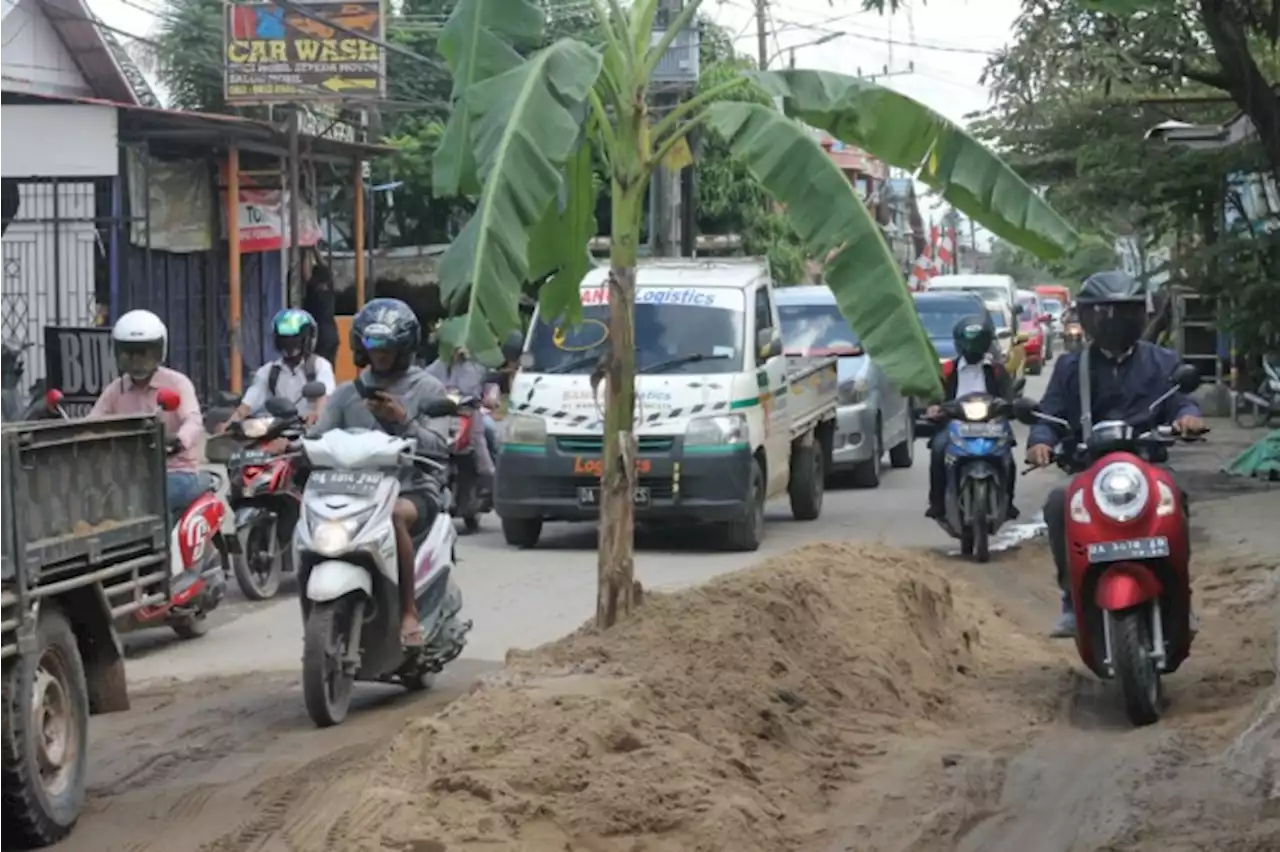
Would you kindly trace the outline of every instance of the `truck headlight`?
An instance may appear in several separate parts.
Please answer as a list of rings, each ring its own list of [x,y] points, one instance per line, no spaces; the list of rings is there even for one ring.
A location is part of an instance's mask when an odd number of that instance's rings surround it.
[[[686,428],[684,446],[719,446],[747,443],[747,427],[745,417],[739,413],[706,417],[699,417],[690,420]]]
[[[312,530],[311,541],[313,549],[318,553],[325,556],[336,556],[348,550],[351,542],[351,536],[343,522],[327,521],[319,524]]]
[[[509,414],[505,419],[504,443],[539,445],[545,444],[547,435],[545,418],[520,414]]]
[[[1147,505],[1149,493],[1149,485],[1143,472],[1134,464],[1127,462],[1114,462],[1103,467],[1094,480],[1092,492],[1095,504],[1104,515],[1117,522],[1131,521],[1140,515]]]
[[[838,404],[844,406],[856,405],[866,400],[870,386],[864,379],[856,379],[841,383],[838,387]]]

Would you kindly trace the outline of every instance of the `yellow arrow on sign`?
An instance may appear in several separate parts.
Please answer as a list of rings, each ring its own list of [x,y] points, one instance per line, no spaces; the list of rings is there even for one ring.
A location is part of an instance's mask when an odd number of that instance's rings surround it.
[[[331,91],[339,91],[355,89],[376,89],[377,85],[377,80],[368,78],[356,79],[344,78],[335,76],[324,81],[321,86]]]

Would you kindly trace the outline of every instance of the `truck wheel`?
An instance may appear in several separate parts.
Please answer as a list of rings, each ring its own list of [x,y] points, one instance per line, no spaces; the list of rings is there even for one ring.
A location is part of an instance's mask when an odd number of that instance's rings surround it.
[[[814,520],[820,516],[823,501],[825,473],[821,443],[815,443],[808,446],[795,446],[792,451],[789,490],[790,505],[793,516],[796,520]]]
[[[877,417],[875,433],[873,437],[872,457],[855,465],[852,472],[852,482],[855,487],[867,489],[877,488],[880,483],[882,464],[883,446],[880,421]]]
[[[45,604],[36,629],[36,652],[9,662],[3,674],[3,792],[6,848],[15,840],[24,847],[50,846],[67,836],[75,826],[84,800],[89,710],[87,684],[76,638],[68,620],[56,606]]]
[[[502,518],[501,523],[505,540],[508,544],[521,549],[529,549],[534,547],[538,544],[543,524],[542,518]]]
[[[349,650],[351,622],[355,601],[348,595],[333,601],[315,602],[307,616],[304,629],[303,680],[304,701],[307,712],[317,726],[322,728],[339,724],[344,721],[349,709],[355,674],[346,670],[345,658]]]
[[[912,468],[914,452],[915,428],[915,420],[912,415],[910,406],[908,406],[906,436],[903,442],[891,448],[889,454],[890,463],[893,468],[900,469]]]
[[[747,513],[742,519],[728,523],[725,529],[725,548],[732,551],[751,552],[758,550],[762,542],[763,534],[766,493],[764,475],[758,462],[753,462],[747,502]]]

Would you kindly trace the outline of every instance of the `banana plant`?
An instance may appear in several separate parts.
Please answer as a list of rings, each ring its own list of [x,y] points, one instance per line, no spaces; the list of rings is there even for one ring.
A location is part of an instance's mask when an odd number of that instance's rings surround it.
[[[635,364],[633,322],[638,248],[646,190],[655,167],[697,126],[719,134],[756,180],[780,203],[812,258],[826,258],[823,280],[833,291],[842,314],[885,373],[904,393],[928,401],[941,396],[938,360],[915,311],[905,279],[874,220],[849,182],[816,141],[813,127],[911,172],[992,232],[1047,259],[1072,250],[1076,233],[1004,163],[944,117],[902,95],[845,74],[795,69],[737,76],[660,114],[652,108],[648,93],[654,70],[680,31],[691,24],[701,2],[688,0],[664,33],[652,31],[659,0],[637,0],[625,9],[618,0],[594,0],[598,47],[567,37],[524,56],[520,51],[541,43],[543,11],[530,0],[459,0],[442,31],[439,43],[455,79],[453,110],[436,157],[437,193],[471,189],[477,193],[475,213],[440,261],[441,294],[460,316],[450,326],[450,339],[480,357],[496,351],[499,340],[519,326],[518,303],[523,282],[551,276],[540,292],[540,311],[548,319],[578,316],[578,284],[592,263],[586,247],[595,230],[591,158],[603,160],[611,182],[612,225],[609,288],[611,352],[598,374],[607,384],[597,622],[603,629],[631,610],[638,599],[632,573],[634,467],[621,461],[635,454],[633,424]],[[758,86],[772,96],[773,106],[723,97],[738,86]]]

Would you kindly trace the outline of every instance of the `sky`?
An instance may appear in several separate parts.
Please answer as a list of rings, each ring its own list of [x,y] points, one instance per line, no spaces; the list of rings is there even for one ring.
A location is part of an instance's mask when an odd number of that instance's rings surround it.
[[[770,0],[768,32],[770,67],[786,67],[789,48],[796,48],[796,66],[852,74],[881,75],[887,66],[890,75],[877,77],[877,82],[916,99],[960,124],[966,115],[988,107],[988,93],[978,80],[991,53],[1010,41],[1013,23],[1022,3],[1016,0],[903,0],[904,8],[893,16],[861,11],[861,0]],[[163,0],[89,0],[90,8],[110,26],[142,37],[154,31],[164,7]],[[702,10],[736,36],[735,45],[743,53],[756,56],[755,0],[704,0]],[[813,41],[833,35],[828,43],[813,45]]]

